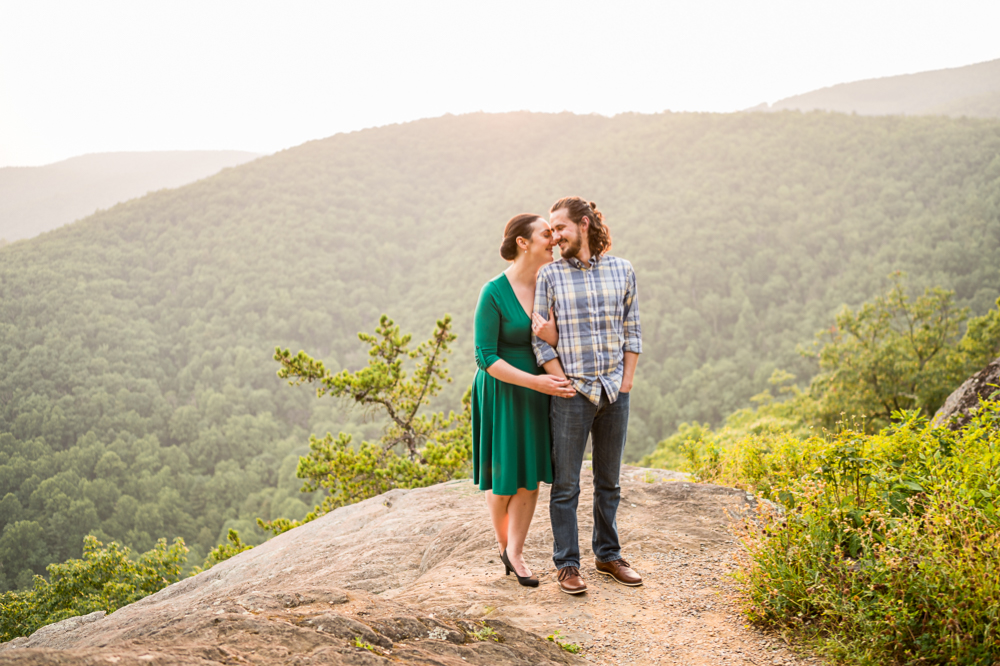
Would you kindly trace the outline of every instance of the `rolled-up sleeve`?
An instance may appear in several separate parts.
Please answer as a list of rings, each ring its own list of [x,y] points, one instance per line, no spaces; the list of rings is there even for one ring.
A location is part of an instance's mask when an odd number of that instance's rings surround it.
[[[543,268],[537,276],[533,312],[541,315],[544,319],[548,319],[549,309],[555,307],[554,289],[549,275]],[[532,334],[532,347],[539,367],[552,360],[558,358],[556,351],[547,343]]]
[[[476,364],[483,372],[500,359],[497,353],[500,325],[500,312],[491,288],[491,283],[487,283],[481,291],[475,314],[474,325],[474,335]]]
[[[641,330],[639,314],[639,304],[635,272],[630,264],[627,273],[627,286],[623,303],[624,309],[624,317],[623,326],[624,340],[623,351],[642,354]]]

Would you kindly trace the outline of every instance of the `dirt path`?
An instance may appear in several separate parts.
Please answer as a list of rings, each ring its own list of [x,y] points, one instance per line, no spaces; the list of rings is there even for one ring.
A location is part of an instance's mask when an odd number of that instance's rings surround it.
[[[780,640],[747,626],[731,599],[733,586],[728,574],[733,570],[736,544],[728,529],[734,516],[749,508],[745,493],[736,490],[680,481],[682,474],[626,466],[622,479],[623,495],[618,520],[624,556],[644,578],[644,586],[630,589],[596,573],[589,544],[592,526],[592,474],[585,470],[579,508],[582,569],[590,591],[576,597],[559,591],[551,558],[551,529],[548,518],[548,485],[543,487],[526,550],[526,560],[540,578],[539,589],[520,588],[513,576],[504,577],[502,565],[490,552],[488,531],[473,554],[457,550],[410,584],[382,595],[408,604],[453,615],[496,617],[545,636],[558,630],[565,641],[582,646],[582,657],[599,664],[656,664],[725,665],[819,664],[817,659],[798,657]],[[451,492],[477,494],[466,484],[456,484]]]

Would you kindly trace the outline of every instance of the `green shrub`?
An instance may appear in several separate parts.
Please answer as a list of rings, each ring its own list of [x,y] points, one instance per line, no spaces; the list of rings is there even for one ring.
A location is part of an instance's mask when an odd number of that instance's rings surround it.
[[[700,468],[705,480],[741,479],[741,485],[781,504],[744,522],[746,554],[739,575],[748,615],[756,621],[788,628],[818,640],[823,650],[843,661],[861,664],[995,664],[1000,657],[1000,519],[1000,401],[986,402],[973,420],[958,432],[932,427],[918,411],[895,414],[897,422],[874,436],[852,428],[828,437],[797,438],[783,434],[748,437],[728,449],[712,450],[717,462]]]
[[[49,581],[36,575],[32,589],[0,594],[0,641],[7,641],[17,637],[29,635],[41,627],[67,618],[102,610],[109,613],[157,591],[178,580],[189,552],[182,539],[177,538],[170,547],[163,538],[150,550],[131,560],[131,550],[113,541],[106,547],[92,535],[84,538],[83,558],[48,565]]]

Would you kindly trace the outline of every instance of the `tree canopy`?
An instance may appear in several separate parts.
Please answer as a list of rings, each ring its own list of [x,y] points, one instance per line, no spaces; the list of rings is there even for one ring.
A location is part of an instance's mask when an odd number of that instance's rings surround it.
[[[391,312],[404,330],[425,330],[442,311],[453,315],[453,383],[443,388],[432,409],[457,410],[474,371],[471,325],[479,287],[505,267],[497,252],[506,219],[525,210],[543,213],[558,197],[578,193],[598,203],[614,236],[613,253],[629,259],[637,270],[645,346],[632,396],[628,460],[638,460],[684,421],[717,424],[761,391],[779,367],[804,384],[820,369],[796,351],[845,304],[854,308],[884,290],[890,272],[905,270],[916,288],[935,286],[954,291],[954,306],[981,315],[994,304],[1000,280],[1000,122],[993,120],[783,114],[628,114],[612,117],[520,113],[450,116],[329,137],[246,164],[180,189],[151,193],[35,239],[0,246],[0,587],[25,586],[50,563],[81,556],[85,534],[149,551],[160,537],[183,537],[197,563],[234,528],[251,546],[264,538],[254,520],[301,519],[323,496],[300,496],[295,469],[312,433],[345,431],[360,439],[379,440],[385,425],[329,401],[316,401],[306,387],[290,389],[274,374],[273,348],[308,349],[334,374],[367,363],[355,332],[372,329],[382,312]]]

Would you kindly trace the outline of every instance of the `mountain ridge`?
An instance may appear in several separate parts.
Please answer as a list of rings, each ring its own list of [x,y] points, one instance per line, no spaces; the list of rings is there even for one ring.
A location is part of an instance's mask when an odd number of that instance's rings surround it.
[[[178,187],[257,158],[260,154],[243,151],[136,151],[91,153],[45,165],[32,167],[0,167],[0,238],[9,242],[29,238],[90,215],[96,211],[161,189]]]
[[[1000,59],[963,66],[841,83],[785,98],[768,105],[755,107],[749,111],[774,111],[787,110],[810,111],[820,110],[863,115],[888,115],[892,114],[1000,117]]]

